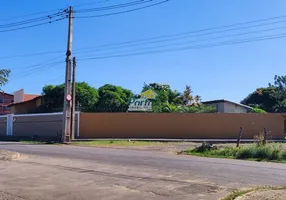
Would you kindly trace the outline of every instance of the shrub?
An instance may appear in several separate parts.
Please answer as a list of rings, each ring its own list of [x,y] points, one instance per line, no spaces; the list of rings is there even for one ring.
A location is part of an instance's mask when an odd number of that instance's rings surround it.
[[[285,160],[286,162],[286,151],[282,151],[281,154],[281,159]]]
[[[254,113],[258,113],[264,114],[268,113],[264,110],[260,108],[256,107],[254,108],[249,112]]]
[[[196,147],[193,151],[199,153],[209,151],[213,149],[217,149],[215,148],[217,147],[214,148],[213,145],[207,142],[203,142],[200,146]]]
[[[243,148],[239,149],[236,153],[235,157],[238,159],[240,159],[253,158],[254,150],[255,149],[249,148]]]
[[[270,146],[263,146],[259,147],[256,147],[256,151],[254,151],[254,153],[252,157],[252,158],[265,159],[273,160],[272,158],[273,148]]]

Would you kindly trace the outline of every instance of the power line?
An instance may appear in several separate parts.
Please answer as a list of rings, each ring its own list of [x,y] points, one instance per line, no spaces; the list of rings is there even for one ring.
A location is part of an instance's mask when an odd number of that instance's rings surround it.
[[[213,40],[227,38],[236,36],[240,36],[250,34],[260,33],[270,31],[284,29],[286,28],[286,25],[285,27],[281,27],[266,29],[255,31],[246,32],[234,34],[226,35],[215,37],[208,38],[202,39],[198,39],[190,41],[185,41],[178,43],[173,43],[159,46],[159,47],[170,46],[180,44],[184,44],[198,42]],[[206,34],[203,34],[199,35],[194,35],[187,37],[171,39],[167,39],[155,41],[148,41],[141,43],[133,43],[119,46],[103,48],[95,48],[95,51],[102,51],[118,49],[129,47],[139,46],[146,45],[152,45],[157,43],[168,42],[172,42],[178,40],[199,36],[205,35]],[[93,48],[87,48],[89,49],[81,50],[75,50],[74,52],[82,53],[91,51],[89,50]]]
[[[45,14],[46,13],[55,12],[53,11],[58,11],[58,13],[59,13],[65,10],[66,9],[61,8],[59,9],[55,9],[44,11],[34,13],[30,14],[24,15],[13,17],[6,18],[2,19],[0,19],[0,21],[11,21],[15,19],[21,19],[32,16]]]
[[[254,23],[270,21],[276,19],[281,19],[286,18],[286,16],[277,16],[275,17],[267,18],[250,21],[231,24],[229,25],[220,26],[209,28],[191,31],[181,33],[165,35],[142,39],[128,41],[124,42],[120,42],[108,44],[97,46],[88,47],[76,49],[74,52],[84,52],[88,50],[89,49],[102,50],[102,47],[104,51],[110,49],[105,47],[116,47],[115,49],[120,48],[117,46],[137,46],[137,44],[134,45],[133,43],[143,43],[143,44],[147,43],[149,44],[162,42],[172,40],[168,38],[175,38],[175,40],[192,37],[202,36],[214,34],[239,30],[270,25],[286,22],[286,20],[283,20],[265,23],[257,24],[252,25],[248,26],[234,28],[223,30],[219,30],[221,29],[250,24]],[[58,50],[56,51],[52,51],[35,53],[31,54],[23,54],[12,56],[8,56],[0,57],[2,59],[14,58],[23,57],[27,57],[52,54],[61,53],[65,51],[63,50]],[[202,34],[191,35],[194,33],[200,33]],[[158,41],[153,41],[153,40],[157,40]],[[206,31],[211,31],[209,32]],[[207,32],[205,33],[202,32]]]
[[[102,1],[97,1],[83,4],[78,4],[73,6],[74,8],[77,7],[85,7],[83,6],[98,4],[111,1],[112,0],[100,0]]]
[[[46,22],[36,24],[22,27],[15,28],[6,30],[0,30],[0,32],[7,32],[19,30],[30,28],[40,26],[47,24],[49,24],[60,21],[66,18],[67,17],[62,17],[62,18],[55,20],[53,20]]]
[[[50,20],[57,17],[62,16],[66,14],[64,10],[63,12],[45,16],[31,19],[23,21],[16,22],[2,25],[0,25],[0,28],[7,28],[15,26],[19,26],[31,23],[34,23],[39,21],[43,21]]]
[[[270,40],[286,38],[286,33],[282,34],[263,37],[252,38],[241,40],[237,40],[221,42],[213,44],[201,45],[193,46],[189,46],[177,48],[167,49],[157,50],[141,52],[126,54],[118,54],[104,55],[92,57],[82,58],[83,59],[78,59],[79,61],[92,60],[103,59],[110,58],[114,58],[130,56],[145,55],[150,54],[154,54],[170,52],[174,52],[186,50],[197,49],[207,48],[214,47],[229,45],[239,44],[253,42]]]
[[[133,1],[131,2],[118,4],[104,7],[91,8],[89,9],[75,10],[75,13],[78,13],[93,12],[107,10],[122,8],[129,7],[131,6],[144,4],[150,2],[154,0],[136,0],[138,1]]]
[[[124,11],[117,12],[104,14],[99,15],[83,16],[77,16],[74,18],[92,18],[103,17],[115,15],[127,13],[136,11],[152,7],[157,6],[159,5],[167,2],[171,0],[165,0],[163,1],[149,5],[140,7],[139,8],[131,9]]]

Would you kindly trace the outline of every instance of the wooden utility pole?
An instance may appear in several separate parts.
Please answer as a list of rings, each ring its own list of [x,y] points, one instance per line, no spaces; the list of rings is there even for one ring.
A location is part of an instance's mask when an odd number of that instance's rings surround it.
[[[62,138],[62,142],[65,143],[70,142],[71,116],[71,99],[72,101],[71,92],[71,71],[72,51],[72,46],[73,20],[73,10],[71,6],[70,5],[68,12],[69,21],[68,26],[68,39],[67,43],[66,62],[65,85],[64,97],[63,108],[63,121]]]
[[[75,100],[76,92],[76,59],[77,58],[73,57],[73,61],[72,78],[72,108],[71,113],[72,111],[71,116],[71,140],[74,140],[75,138],[75,110],[76,98]]]

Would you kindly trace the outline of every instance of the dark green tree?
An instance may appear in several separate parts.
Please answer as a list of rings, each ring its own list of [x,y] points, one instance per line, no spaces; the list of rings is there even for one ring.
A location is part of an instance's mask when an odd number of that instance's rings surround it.
[[[276,87],[270,86],[271,87],[263,88],[259,88],[255,91],[247,96],[246,98],[241,101],[241,103],[249,106],[259,108],[271,113],[271,112],[275,112],[278,102],[276,97],[275,96],[277,89]]]
[[[64,95],[64,84],[59,84],[61,85],[48,85],[43,88],[44,101],[44,105],[43,106],[46,112],[59,111],[61,111],[63,107]],[[94,109],[99,97],[98,95],[98,91],[96,89],[89,85],[85,82],[78,82],[80,83],[76,83],[76,104],[80,104],[79,105],[83,111],[91,111]]]
[[[99,95],[99,100],[97,104],[96,109],[97,111],[106,112],[126,111],[128,108],[129,101],[133,94],[130,90],[122,88],[123,87],[107,84],[98,89]]]

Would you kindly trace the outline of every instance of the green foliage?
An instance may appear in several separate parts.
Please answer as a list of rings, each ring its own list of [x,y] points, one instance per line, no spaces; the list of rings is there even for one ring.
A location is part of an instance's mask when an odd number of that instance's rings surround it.
[[[96,105],[97,109],[100,108],[109,108],[101,111],[105,112],[103,111],[117,110],[115,109],[120,108],[124,107],[126,112],[126,109],[127,111],[129,101],[133,94],[130,90],[125,89],[119,86],[117,86],[113,85],[107,84],[98,89],[99,96],[99,100],[97,104]]]
[[[270,85],[266,88],[260,88],[246,97],[241,103],[251,106],[256,106],[254,107],[260,108],[266,111],[267,112],[275,112],[277,113],[286,112],[286,76],[280,76],[276,75],[274,78],[274,84],[268,84]]]
[[[64,84],[59,84],[61,85],[48,85],[43,88],[44,102],[44,107],[46,112],[52,112],[56,110],[54,109],[62,109],[63,105],[64,97]],[[78,82],[80,83],[76,83],[76,102],[80,104],[81,107],[88,111],[93,109],[99,97],[98,95],[98,91],[94,88],[90,86],[85,82]]]
[[[286,162],[286,150],[281,147],[280,145],[276,144],[271,144],[259,146],[255,145],[244,146],[240,148],[232,147],[214,148],[208,145],[203,144],[203,145],[192,150],[187,150],[186,153],[189,154],[201,155],[213,157],[224,157],[226,158],[245,159],[263,160],[268,161],[275,161]]]
[[[153,112],[170,112],[191,113],[212,113],[217,111],[214,107],[210,106],[201,105],[200,100],[201,102],[201,100],[200,96],[196,95],[197,96],[192,96],[192,91],[190,86],[186,86],[185,90],[182,94],[176,90],[171,90],[170,86],[168,85],[160,84],[156,83],[153,83],[149,84],[144,84],[142,91],[142,92],[146,91],[150,89],[157,93],[158,95],[156,99],[153,103]]]
[[[217,148],[217,147],[212,145],[211,143],[207,142],[203,142],[200,146],[196,147],[193,151],[195,152],[199,152],[200,153],[212,150],[216,150]]]
[[[8,69],[0,69],[0,87],[4,86],[8,81],[8,77],[9,77],[11,71]]]
[[[243,100],[240,102],[243,104],[254,107],[262,109],[266,111],[267,112],[275,112],[275,105],[277,105],[277,100],[274,96],[274,95],[277,90],[277,88],[273,87],[270,87],[266,88],[259,88],[255,91],[249,95]]]
[[[251,111],[251,113],[258,113],[264,114],[268,113],[264,110],[260,108],[255,107],[255,109],[254,107]]]

